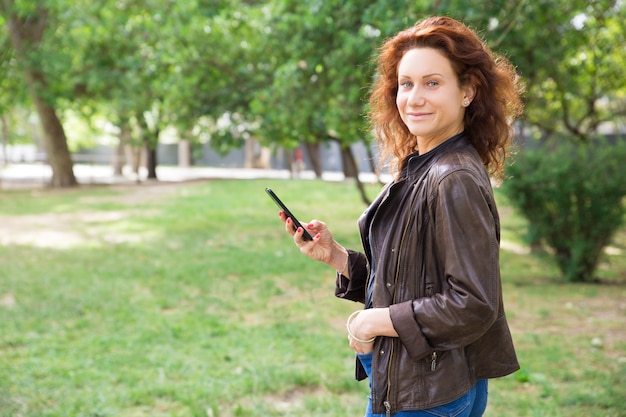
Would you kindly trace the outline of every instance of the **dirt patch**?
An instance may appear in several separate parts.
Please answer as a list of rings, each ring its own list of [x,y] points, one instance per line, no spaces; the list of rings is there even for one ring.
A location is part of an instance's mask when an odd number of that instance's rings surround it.
[[[0,246],[17,245],[26,245],[45,248],[66,249],[79,246],[107,243],[139,243],[145,240],[149,233],[128,233],[116,226],[136,213],[133,209],[114,211],[83,211],[72,213],[45,213],[34,215],[22,215],[0,216]],[[180,183],[159,183],[149,184],[143,183],[139,185],[120,185],[108,187],[121,193],[117,195],[91,196],[82,198],[81,202],[88,204],[107,202],[117,202],[132,207],[174,195],[180,190]],[[73,192],[76,190],[33,190],[31,195],[35,198],[43,194]],[[142,209],[142,216],[151,215],[146,210]]]
[[[608,287],[598,286],[598,294],[592,297],[563,298],[555,295],[553,301],[542,309],[536,307],[526,308],[521,305],[515,305],[517,301],[508,302],[508,310],[515,313],[509,320],[513,333],[518,334],[530,333],[538,335],[562,335],[564,344],[575,350],[602,350],[606,357],[614,359],[616,364],[626,362],[626,329],[623,322],[626,317],[626,286],[614,286]],[[584,352],[579,355],[584,356]]]
[[[316,386],[314,387],[299,387],[283,393],[273,394],[266,397],[265,401],[270,404],[278,411],[285,413],[303,408],[305,399],[308,397],[320,397],[327,395],[328,391],[323,387]]]

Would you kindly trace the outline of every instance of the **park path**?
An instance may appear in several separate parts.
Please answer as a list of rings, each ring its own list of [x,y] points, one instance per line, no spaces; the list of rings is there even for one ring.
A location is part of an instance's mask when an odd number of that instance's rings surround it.
[[[290,174],[289,170],[218,167],[191,167],[161,166],[157,168],[158,182],[180,182],[207,179],[255,179],[259,178],[278,179],[290,179]],[[0,168],[0,189],[29,188],[43,187],[49,182],[52,174],[49,166],[44,164],[29,163],[10,164]],[[146,169],[141,169],[138,175],[126,169],[122,176],[115,176],[112,167],[108,165],[84,164],[74,164],[74,173],[79,183],[83,185],[116,184],[131,184],[146,181]],[[328,181],[341,181],[345,178],[342,172],[324,172],[322,179]],[[377,180],[372,173],[360,173],[360,179],[365,182]],[[305,179],[315,179],[313,171],[303,171],[298,178]]]

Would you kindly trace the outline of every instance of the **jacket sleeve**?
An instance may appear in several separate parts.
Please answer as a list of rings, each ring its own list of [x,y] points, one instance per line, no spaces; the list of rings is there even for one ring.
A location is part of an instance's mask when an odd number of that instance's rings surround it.
[[[437,260],[438,264],[436,269],[441,276],[425,278],[431,282],[441,282],[440,291],[432,296],[408,301],[390,306],[391,320],[402,342],[414,359],[420,359],[435,350],[443,351],[466,346],[481,337],[497,319],[501,297],[499,262],[499,224],[490,186],[483,181],[472,171],[460,170],[448,175],[438,182],[436,190],[429,199],[429,212],[433,242],[428,245],[429,249],[424,256]]]
[[[349,279],[337,272],[335,294],[337,297],[363,303],[365,302],[365,298],[368,272],[368,263],[364,254],[348,249],[348,266],[350,278]]]

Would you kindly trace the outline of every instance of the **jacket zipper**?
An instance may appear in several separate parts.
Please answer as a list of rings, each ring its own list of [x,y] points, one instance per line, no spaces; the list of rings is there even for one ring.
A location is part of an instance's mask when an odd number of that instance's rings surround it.
[[[431,371],[434,372],[436,368],[437,362],[437,352],[433,352],[431,356]]]
[[[390,417],[391,415],[391,407],[389,402],[388,401],[384,401],[384,405],[386,409],[386,417]]]
[[[389,417],[391,413],[391,405],[389,400],[390,396],[390,391],[392,382],[390,377],[391,373],[391,364],[393,359],[394,353],[394,344],[392,340],[391,342],[391,348],[389,354],[390,355],[388,364],[387,377],[387,392],[386,399],[383,404],[384,404],[386,411],[386,416]]]
[[[387,372],[388,378],[386,399],[383,403],[385,407],[386,411],[386,416],[389,417],[391,416],[391,404],[389,400],[391,391],[391,370],[394,353],[394,344],[392,340],[391,346]],[[396,266],[396,270],[394,282],[396,284],[392,300],[392,304],[395,304],[397,291],[397,283],[399,274],[400,264],[400,258],[402,251],[403,244],[405,241],[406,234],[408,230],[410,222],[406,221],[404,229],[400,243],[398,247],[398,258]],[[412,213],[414,208],[416,204],[415,198],[414,197],[410,208],[409,213]],[[414,188],[417,185],[413,185]]]
[[[391,360],[393,356],[393,343],[391,343],[391,348],[389,354],[390,356],[388,368],[387,394],[386,398],[388,398],[384,401],[384,405],[386,409],[386,416],[390,417],[391,413],[391,406],[389,400],[389,388],[391,384],[390,371]],[[368,241],[370,235],[372,226],[382,205],[387,199],[391,191],[392,185],[386,190],[386,194],[380,202],[377,208],[372,217],[371,223],[368,232]],[[369,273],[366,282],[366,288],[370,286],[371,273]],[[397,270],[396,272],[396,281],[397,279]],[[394,295],[394,301],[395,299],[395,293]]]

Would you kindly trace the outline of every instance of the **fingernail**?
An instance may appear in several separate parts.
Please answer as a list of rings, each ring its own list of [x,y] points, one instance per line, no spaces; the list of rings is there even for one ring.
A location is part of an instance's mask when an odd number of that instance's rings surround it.
[[[287,218],[286,222],[287,224],[291,224],[291,218]]]
[[[300,227],[298,227],[297,232],[300,233],[301,233],[303,229]]]
[[[314,239],[320,239],[321,235],[321,233],[319,233],[315,235]]]
[[[312,222],[311,224],[310,222],[308,225],[307,223],[307,228],[312,228],[313,226]]]

